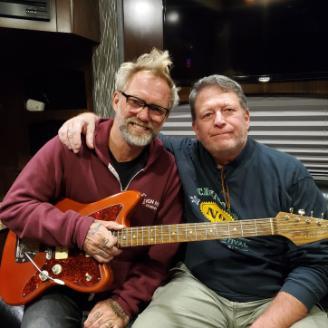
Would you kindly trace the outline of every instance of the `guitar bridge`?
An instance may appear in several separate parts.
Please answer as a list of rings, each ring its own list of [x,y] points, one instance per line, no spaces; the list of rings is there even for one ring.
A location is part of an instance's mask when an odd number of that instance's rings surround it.
[[[28,253],[31,258],[35,258],[36,254],[42,251],[46,253],[46,257],[48,260],[52,258],[53,254],[53,250],[52,249],[48,247],[41,250],[40,243],[36,242],[36,241],[24,239],[25,240],[19,239],[17,239],[16,251],[15,255],[15,259],[17,263],[23,263],[28,262],[30,261],[26,255],[24,254]]]
[[[29,261],[30,260],[26,257],[25,253],[29,253],[31,257],[34,257],[36,255],[37,251],[36,247],[35,249],[35,244],[37,243],[30,241],[30,242],[25,240],[17,239],[16,252],[15,256],[17,264],[18,263],[24,263]]]

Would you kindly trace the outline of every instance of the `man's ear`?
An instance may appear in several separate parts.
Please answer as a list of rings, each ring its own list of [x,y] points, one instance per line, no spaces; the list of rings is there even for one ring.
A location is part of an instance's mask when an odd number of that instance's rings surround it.
[[[244,116],[245,114],[244,118],[245,116],[245,120],[248,126],[247,129],[248,131],[250,127],[250,113],[248,109],[246,110]]]
[[[196,120],[192,121],[192,128],[196,136],[196,139],[200,139],[198,137],[198,128],[196,122],[194,121]]]
[[[119,98],[119,93],[118,91],[114,91],[113,95],[112,96],[112,106],[115,112],[116,112],[119,105],[120,97]]]

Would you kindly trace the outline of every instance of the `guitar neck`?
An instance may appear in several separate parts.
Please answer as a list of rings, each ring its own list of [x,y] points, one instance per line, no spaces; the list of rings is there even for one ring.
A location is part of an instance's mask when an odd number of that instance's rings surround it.
[[[182,224],[162,225],[135,227],[125,228],[115,233],[118,240],[118,247],[127,247],[142,246],[160,244],[210,240],[232,238],[265,236],[272,235],[276,235],[275,224],[276,223],[274,218],[269,218],[267,219],[263,219],[241,220],[228,222],[214,223],[192,223]]]

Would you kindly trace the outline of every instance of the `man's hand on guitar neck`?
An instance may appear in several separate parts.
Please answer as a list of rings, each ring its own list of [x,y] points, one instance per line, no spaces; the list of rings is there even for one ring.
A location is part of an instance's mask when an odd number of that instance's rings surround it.
[[[96,259],[100,263],[107,263],[113,259],[113,257],[118,255],[122,252],[115,246],[117,242],[117,238],[113,236],[110,230],[121,230],[124,226],[117,223],[113,221],[107,221],[95,220],[95,222],[91,225],[84,242],[83,248],[86,253]]]

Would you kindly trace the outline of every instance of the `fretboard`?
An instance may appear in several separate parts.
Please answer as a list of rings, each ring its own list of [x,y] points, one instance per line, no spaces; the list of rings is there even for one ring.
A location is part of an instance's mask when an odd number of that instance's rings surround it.
[[[171,243],[221,239],[231,238],[264,236],[275,235],[275,218],[269,218],[267,219],[261,219],[241,220],[228,222],[212,223],[192,223],[182,224],[162,225],[135,227],[125,228],[119,231],[115,232],[115,234],[118,239],[118,247],[129,247],[149,245]]]

